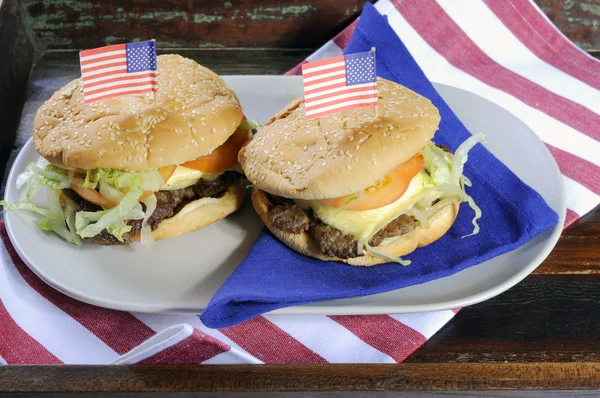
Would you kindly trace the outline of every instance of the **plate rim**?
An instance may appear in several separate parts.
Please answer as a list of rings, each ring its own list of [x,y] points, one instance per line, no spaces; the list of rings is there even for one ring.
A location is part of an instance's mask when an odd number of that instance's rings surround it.
[[[345,315],[432,312],[459,308],[476,304],[496,296],[504,292],[517,284],[534,271],[548,256],[556,245],[562,232],[566,214],[566,191],[561,174],[555,159],[541,140],[529,126],[515,115],[500,105],[468,90],[442,83],[432,82],[435,88],[441,86],[465,92],[475,96],[484,101],[489,102],[513,116],[539,144],[553,169],[553,175],[557,176],[559,197],[559,201],[562,205],[557,213],[559,218],[557,224],[550,229],[551,232],[547,239],[551,244],[546,245],[543,250],[537,253],[532,261],[510,277],[488,289],[458,299],[436,303],[402,305],[376,304],[369,304],[368,306],[344,305],[343,301],[358,298],[356,297],[321,301],[282,308],[265,313],[275,315],[311,315],[326,314]],[[176,313],[199,314],[206,308],[190,309],[172,309],[167,306],[131,304],[125,304],[121,301],[114,301],[109,298],[98,299],[94,297],[87,297],[82,293],[73,290],[67,289],[54,279],[46,274],[43,270],[36,267],[18,242],[11,225],[11,218],[17,216],[4,210],[4,220],[8,236],[17,254],[28,268],[47,284],[56,290],[72,298],[85,303],[109,309],[132,312],[169,314]],[[26,155],[26,149],[33,149],[33,138],[30,137],[16,156],[6,181],[5,192],[5,197],[14,193],[15,188],[9,182],[15,182],[17,172],[15,167]],[[264,78],[299,79],[299,76],[265,75],[222,75],[223,78],[233,79]],[[425,283],[444,278],[438,278]]]

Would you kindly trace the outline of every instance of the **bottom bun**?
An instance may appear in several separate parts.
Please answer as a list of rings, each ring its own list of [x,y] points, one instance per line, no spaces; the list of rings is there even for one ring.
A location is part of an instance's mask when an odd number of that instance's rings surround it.
[[[268,229],[280,240],[290,248],[304,255],[327,261],[337,261],[356,266],[370,266],[390,262],[386,259],[368,254],[358,257],[344,259],[328,256],[322,253],[316,243],[307,232],[295,234],[274,227],[269,218],[269,209],[273,206],[265,192],[253,188],[252,195],[252,201],[255,209]],[[429,228],[418,226],[411,232],[400,236],[385,239],[379,246],[373,248],[378,251],[394,257],[403,256],[412,252],[416,249],[430,244],[444,235],[451,227],[458,213],[459,204],[457,203],[442,208],[431,217]]]
[[[160,222],[157,228],[153,232],[154,239],[165,239],[177,236],[200,229],[224,218],[239,209],[243,203],[247,190],[243,180],[230,186],[223,196],[216,198],[202,198],[189,203],[185,206],[175,215]]]
[[[246,196],[246,185],[244,180],[240,180],[239,182],[232,184],[222,196],[218,198],[201,198],[191,202],[184,206],[178,213],[171,217],[161,221],[156,229],[152,232],[155,239],[167,239],[200,229],[224,218],[230,214],[236,211],[241,207]],[[64,208],[69,203],[76,205],[73,201],[61,192],[59,196],[59,204]],[[139,234],[131,237],[131,241],[136,241],[140,239]]]

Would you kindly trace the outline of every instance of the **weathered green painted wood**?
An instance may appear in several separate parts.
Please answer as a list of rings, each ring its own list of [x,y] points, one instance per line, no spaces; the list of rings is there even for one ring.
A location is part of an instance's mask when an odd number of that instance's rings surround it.
[[[257,47],[280,48],[314,48],[328,40],[356,17],[366,0],[307,1],[295,0],[288,1],[268,0],[259,1],[221,0],[186,1],[182,0],[45,0],[22,0],[29,14],[29,20],[40,41],[49,48],[84,48],[151,37],[156,39],[160,47]]]
[[[315,48],[327,41],[357,16],[367,0],[268,0],[252,1],[230,0],[21,0],[27,9],[29,23],[35,31],[39,42],[50,49],[87,48],[109,44],[149,38],[155,38],[161,47],[185,47],[190,48],[225,47]],[[596,0],[535,0],[555,24],[572,40],[585,49],[600,48],[600,2]]]
[[[26,99],[30,73],[34,60],[34,43],[32,35],[25,22],[25,14],[18,0],[0,0],[0,176],[4,175],[7,159],[14,145],[17,127],[19,123],[21,111]]]
[[[600,49],[600,0],[535,0],[545,13],[564,34],[585,50]]]

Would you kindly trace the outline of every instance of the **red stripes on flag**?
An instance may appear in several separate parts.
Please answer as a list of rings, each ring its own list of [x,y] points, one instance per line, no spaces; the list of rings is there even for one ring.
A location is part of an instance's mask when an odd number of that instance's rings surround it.
[[[80,52],[80,62],[83,86],[84,98],[87,103],[126,94],[139,94],[158,90],[157,71],[145,71],[128,73],[127,60],[127,44],[119,44]]]
[[[338,56],[308,63],[302,65],[306,118],[310,120],[340,111],[377,104],[377,83],[375,82],[348,86],[346,61],[345,56]]]
[[[34,339],[16,324],[0,300],[0,356],[9,364],[63,364],[60,360]],[[12,347],[18,347],[18,349],[10,348]]]

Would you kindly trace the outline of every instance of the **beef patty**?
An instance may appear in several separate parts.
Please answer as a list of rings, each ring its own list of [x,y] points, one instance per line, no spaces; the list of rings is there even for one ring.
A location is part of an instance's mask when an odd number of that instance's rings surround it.
[[[340,230],[325,223],[314,215],[312,211],[303,209],[290,199],[269,195],[270,203],[268,216],[273,227],[294,234],[307,232],[315,242],[324,255],[345,259],[364,255],[358,252],[358,243],[355,237],[344,233]],[[401,215],[384,227],[373,236],[369,242],[370,246],[378,246],[387,238],[406,234],[412,231],[416,226],[416,221],[413,216]]]
[[[187,204],[204,197],[212,197],[217,198],[222,196],[231,185],[243,178],[241,174],[233,171],[227,171],[218,178],[212,181],[201,179],[194,185],[180,189],[168,191],[160,191],[155,194],[157,199],[156,208],[148,220],[148,222],[152,230],[156,229],[161,221],[174,215]],[[117,245],[131,242],[132,237],[141,231],[142,220],[130,220],[127,224],[132,226],[131,230],[123,235],[124,242],[119,241],[118,239],[104,230],[99,234],[93,237],[85,239],[90,243],[102,245]],[[64,194],[76,202],[77,206],[74,212],[85,211],[98,211],[103,209],[99,206],[89,202],[82,198],[70,189],[63,189]],[[143,202],[141,206],[145,209]]]

